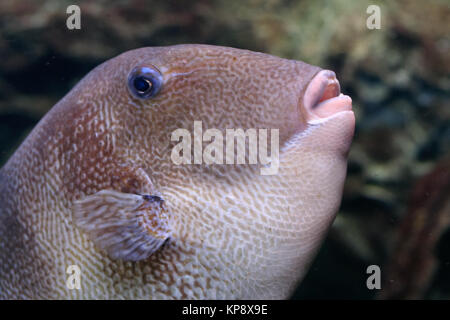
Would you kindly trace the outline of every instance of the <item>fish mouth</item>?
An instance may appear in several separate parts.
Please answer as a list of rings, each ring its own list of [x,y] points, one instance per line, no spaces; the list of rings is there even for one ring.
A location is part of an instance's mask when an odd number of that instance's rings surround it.
[[[310,82],[305,91],[303,98],[303,105],[306,112],[306,116],[308,123],[320,122],[329,118],[339,113],[347,111],[352,111],[352,100],[349,96],[345,95],[340,92],[340,85],[335,73],[330,70],[323,70],[318,72]]]

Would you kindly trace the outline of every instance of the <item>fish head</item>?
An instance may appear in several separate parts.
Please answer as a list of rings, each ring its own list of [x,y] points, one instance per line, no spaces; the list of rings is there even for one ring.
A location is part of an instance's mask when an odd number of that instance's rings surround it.
[[[159,154],[170,154],[174,144],[169,137],[178,128],[186,128],[193,132],[193,121],[201,121],[203,132],[210,128],[215,128],[224,132],[229,128],[279,129],[280,146],[285,145],[294,135],[320,125],[337,121],[333,117],[348,118],[350,130],[354,127],[354,117],[351,108],[351,98],[340,93],[339,83],[334,72],[310,65],[300,61],[284,59],[266,54],[232,48],[206,45],[179,45],[167,47],[151,47],[129,51],[105,63],[90,73],[84,83],[90,94],[95,93],[90,100],[107,101],[104,107],[109,109],[113,119],[119,122],[113,129],[117,141],[128,149],[139,149],[143,141]],[[138,98],[130,92],[130,79],[135,69],[150,68],[160,75],[160,87],[157,94],[148,98]],[[330,150],[332,152],[338,149],[345,155],[349,148],[352,136],[343,130],[335,136],[342,136]]]
[[[301,62],[245,50],[203,45],[181,45],[169,47],[143,48],[124,53],[95,69],[86,79],[83,86],[92,98],[108,120],[107,129],[112,138],[114,157],[142,168],[149,176],[171,213],[171,237],[166,245],[140,264],[148,270],[167,270],[166,265],[187,265],[165,281],[165,287],[176,287],[177,277],[188,276],[208,284],[209,297],[272,298],[286,298],[304,275],[339,208],[346,172],[346,164],[355,124],[350,97],[341,94],[335,73]],[[271,174],[262,174],[260,170],[269,164],[250,163],[248,151],[243,164],[226,164],[226,129],[267,130],[268,145],[279,149],[276,170]],[[206,163],[202,155],[209,142],[203,135],[209,129],[215,129],[215,140],[222,132],[223,164]],[[173,151],[181,137],[172,138],[179,128],[190,132],[188,157],[192,163],[177,163],[173,159]],[[138,86],[146,90],[146,84],[135,84],[133,76],[145,72],[157,78],[155,93],[144,97],[132,91]],[[181,297],[196,297],[195,285],[185,282]],[[151,271],[149,276],[156,286],[161,280]],[[200,139],[201,151],[195,150],[196,139]],[[201,131],[196,132],[195,122],[201,122]],[[199,151],[201,162],[195,163],[195,154]],[[272,131],[277,138],[276,144],[271,144]],[[230,151],[237,152],[236,144]]]

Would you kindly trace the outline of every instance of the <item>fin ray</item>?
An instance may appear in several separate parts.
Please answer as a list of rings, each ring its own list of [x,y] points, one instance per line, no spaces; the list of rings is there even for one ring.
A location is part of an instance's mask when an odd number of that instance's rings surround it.
[[[111,190],[102,190],[94,194],[74,202],[73,209],[73,219],[76,225],[87,233],[89,238],[101,249],[106,251],[111,258],[135,261],[147,258],[154,252],[158,250],[170,235],[169,216],[163,202],[153,200],[159,198],[146,195],[141,195],[119,192]]]

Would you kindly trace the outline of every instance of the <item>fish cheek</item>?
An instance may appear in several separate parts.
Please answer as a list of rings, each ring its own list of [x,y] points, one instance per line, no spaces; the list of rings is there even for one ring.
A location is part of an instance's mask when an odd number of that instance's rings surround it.
[[[98,104],[88,103],[79,107],[68,105],[69,114],[63,119],[72,119],[61,124],[61,130],[66,138],[61,145],[62,163],[61,167],[62,191],[69,202],[74,224],[101,250],[105,251],[111,258],[135,261],[147,258],[161,247],[170,234],[169,217],[165,204],[145,171],[120,155],[122,150],[118,144],[120,133],[121,124],[117,119],[117,109],[111,110],[102,109]]]

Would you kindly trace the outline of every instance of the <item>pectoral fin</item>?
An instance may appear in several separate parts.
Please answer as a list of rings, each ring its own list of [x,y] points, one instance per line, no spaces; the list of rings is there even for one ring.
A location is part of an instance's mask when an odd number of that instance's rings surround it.
[[[145,259],[161,247],[166,240],[170,236],[169,215],[164,206],[164,202],[159,196],[143,195],[106,190],[102,190],[94,194],[74,202],[73,211],[73,218],[76,225],[88,234],[89,238],[101,249],[106,251],[111,258],[135,261]]]

